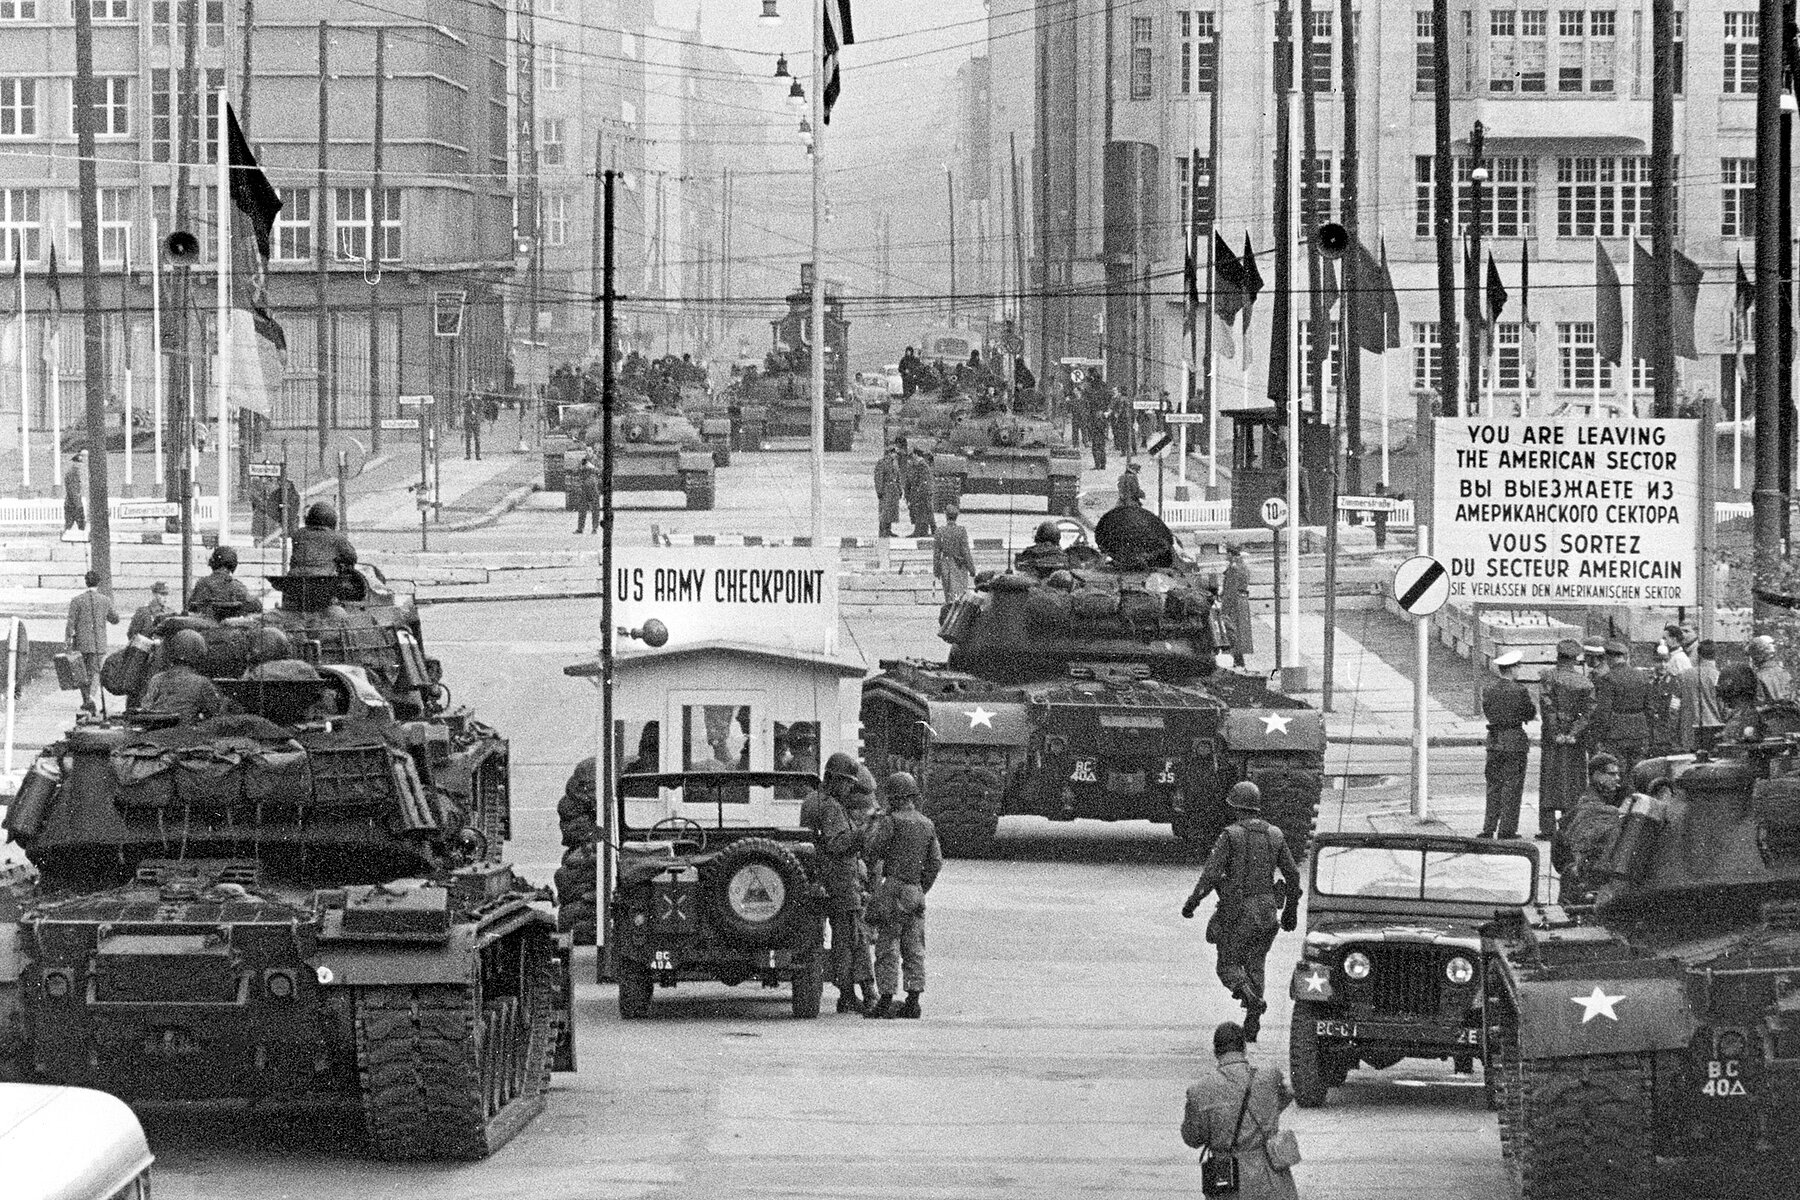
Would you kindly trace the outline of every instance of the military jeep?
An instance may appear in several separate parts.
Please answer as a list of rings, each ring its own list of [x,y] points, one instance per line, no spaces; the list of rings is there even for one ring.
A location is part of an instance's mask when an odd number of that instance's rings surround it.
[[[792,1015],[809,1019],[819,1015],[824,970],[825,894],[815,879],[811,831],[799,827],[799,807],[820,789],[817,775],[772,771],[685,772],[621,775],[617,799],[618,861],[607,912],[610,928],[606,943],[617,981],[620,1017],[637,1020],[649,1016],[655,989],[698,979],[734,985],[755,980],[768,989],[790,984]]]
[[[1528,842],[1498,842],[1449,834],[1318,834],[1311,853],[1306,932],[1302,955],[1291,979],[1290,1072],[1297,1102],[1315,1108],[1359,1065],[1381,1070],[1407,1058],[1450,1059],[1460,1074],[1470,1074],[1479,1059],[1492,1106],[1505,1032],[1499,1006],[1488,999],[1500,943],[1519,939],[1526,906],[1536,903],[1537,848]]]

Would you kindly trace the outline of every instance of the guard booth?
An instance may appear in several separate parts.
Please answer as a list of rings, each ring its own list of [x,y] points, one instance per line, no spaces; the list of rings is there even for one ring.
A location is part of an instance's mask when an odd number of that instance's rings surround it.
[[[1286,498],[1288,482],[1287,437],[1285,415],[1273,407],[1223,411],[1220,415],[1232,421],[1231,528],[1263,528],[1259,506],[1270,496]],[[1300,523],[1321,526],[1327,521],[1329,498],[1323,485],[1330,468],[1331,430],[1315,421],[1303,419],[1301,424]]]

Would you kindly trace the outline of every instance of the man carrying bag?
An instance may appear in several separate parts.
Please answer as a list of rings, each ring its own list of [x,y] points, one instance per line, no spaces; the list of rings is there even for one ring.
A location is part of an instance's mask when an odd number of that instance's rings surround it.
[[[1187,1090],[1181,1134],[1186,1146],[1201,1150],[1202,1193],[1211,1196],[1234,1196],[1244,1200],[1298,1200],[1291,1169],[1300,1157],[1294,1134],[1279,1129],[1279,1113],[1292,1102],[1293,1096],[1280,1070],[1269,1068],[1259,1070],[1248,1065],[1242,1028],[1234,1021],[1219,1024],[1213,1035],[1216,1070]]]

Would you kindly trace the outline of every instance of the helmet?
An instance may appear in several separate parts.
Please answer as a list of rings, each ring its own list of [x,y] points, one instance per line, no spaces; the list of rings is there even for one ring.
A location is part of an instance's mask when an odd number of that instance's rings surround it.
[[[1058,523],[1054,521],[1044,521],[1038,526],[1034,535],[1034,541],[1041,543],[1055,542],[1060,544],[1062,531]]]
[[[278,627],[264,625],[257,628],[252,632],[249,648],[249,657],[252,663],[259,664],[292,658],[292,646],[288,635]]]
[[[853,788],[853,792],[856,797],[865,801],[872,801],[877,789],[876,782],[872,774],[867,767],[859,763],[857,767],[856,779]]]
[[[237,552],[229,546],[217,546],[209,556],[208,563],[209,569],[217,570],[222,568],[231,571],[235,571],[239,564]]]
[[[1235,811],[1260,812],[1261,802],[1260,788],[1255,784],[1247,781],[1240,781],[1232,786],[1226,797],[1226,804]]]
[[[199,632],[189,629],[178,631],[170,637],[165,648],[170,662],[198,665],[206,659],[208,652],[206,640]]]
[[[337,516],[333,507],[328,502],[321,501],[315,503],[308,508],[304,518],[304,524],[310,528],[336,529],[338,524]]]
[[[886,781],[886,792],[890,802],[915,799],[920,795],[919,787],[915,778],[911,773],[904,771],[897,771],[890,774]]]
[[[857,779],[858,763],[854,757],[843,751],[833,752],[828,758],[823,771],[823,777],[827,780],[838,778],[846,779],[853,782]]]

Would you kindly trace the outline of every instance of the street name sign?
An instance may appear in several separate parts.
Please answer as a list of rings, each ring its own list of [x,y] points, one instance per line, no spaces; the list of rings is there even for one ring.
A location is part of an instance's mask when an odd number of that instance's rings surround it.
[[[1681,420],[1438,418],[1435,422],[1433,550],[1449,571],[1451,597],[1486,603],[1532,606],[1553,605],[1692,606],[1698,603],[1699,459],[1698,422]]]
[[[253,478],[279,478],[282,473],[282,464],[257,462],[248,464],[248,475]]]
[[[1203,413],[1172,413],[1164,415],[1165,422],[1172,425],[1195,425],[1204,424],[1207,419],[1207,415]]]
[[[1133,410],[1139,412],[1157,412],[1161,410],[1161,402],[1156,399],[1137,399],[1132,401]]]
[[[397,397],[398,405],[402,407],[418,407],[431,406],[436,402],[433,394],[402,394]]]
[[[157,519],[178,517],[180,510],[180,503],[172,501],[124,501],[119,504],[118,514],[121,519]]]
[[[413,430],[418,427],[418,420],[414,418],[406,418],[397,417],[393,418],[382,418],[380,424],[383,430],[397,430],[402,431]]]
[[[1279,497],[1268,497],[1262,503],[1260,509],[1261,518],[1266,525],[1272,528],[1278,528],[1286,522],[1289,514],[1289,507],[1285,500]]]
[[[1451,581],[1447,570],[1437,558],[1425,555],[1410,558],[1397,567],[1393,580],[1393,593],[1399,606],[1411,615],[1423,617],[1437,612],[1449,597]]]
[[[1400,509],[1404,501],[1394,497],[1342,495],[1337,499],[1337,507],[1340,511],[1395,512]]]
[[[805,547],[637,547],[616,549],[613,586],[616,624],[634,628],[653,618],[665,624],[671,646],[719,640],[748,641],[787,649],[831,654],[836,652],[839,603],[839,563],[835,551]],[[632,643],[620,642],[621,651],[629,652]]]

